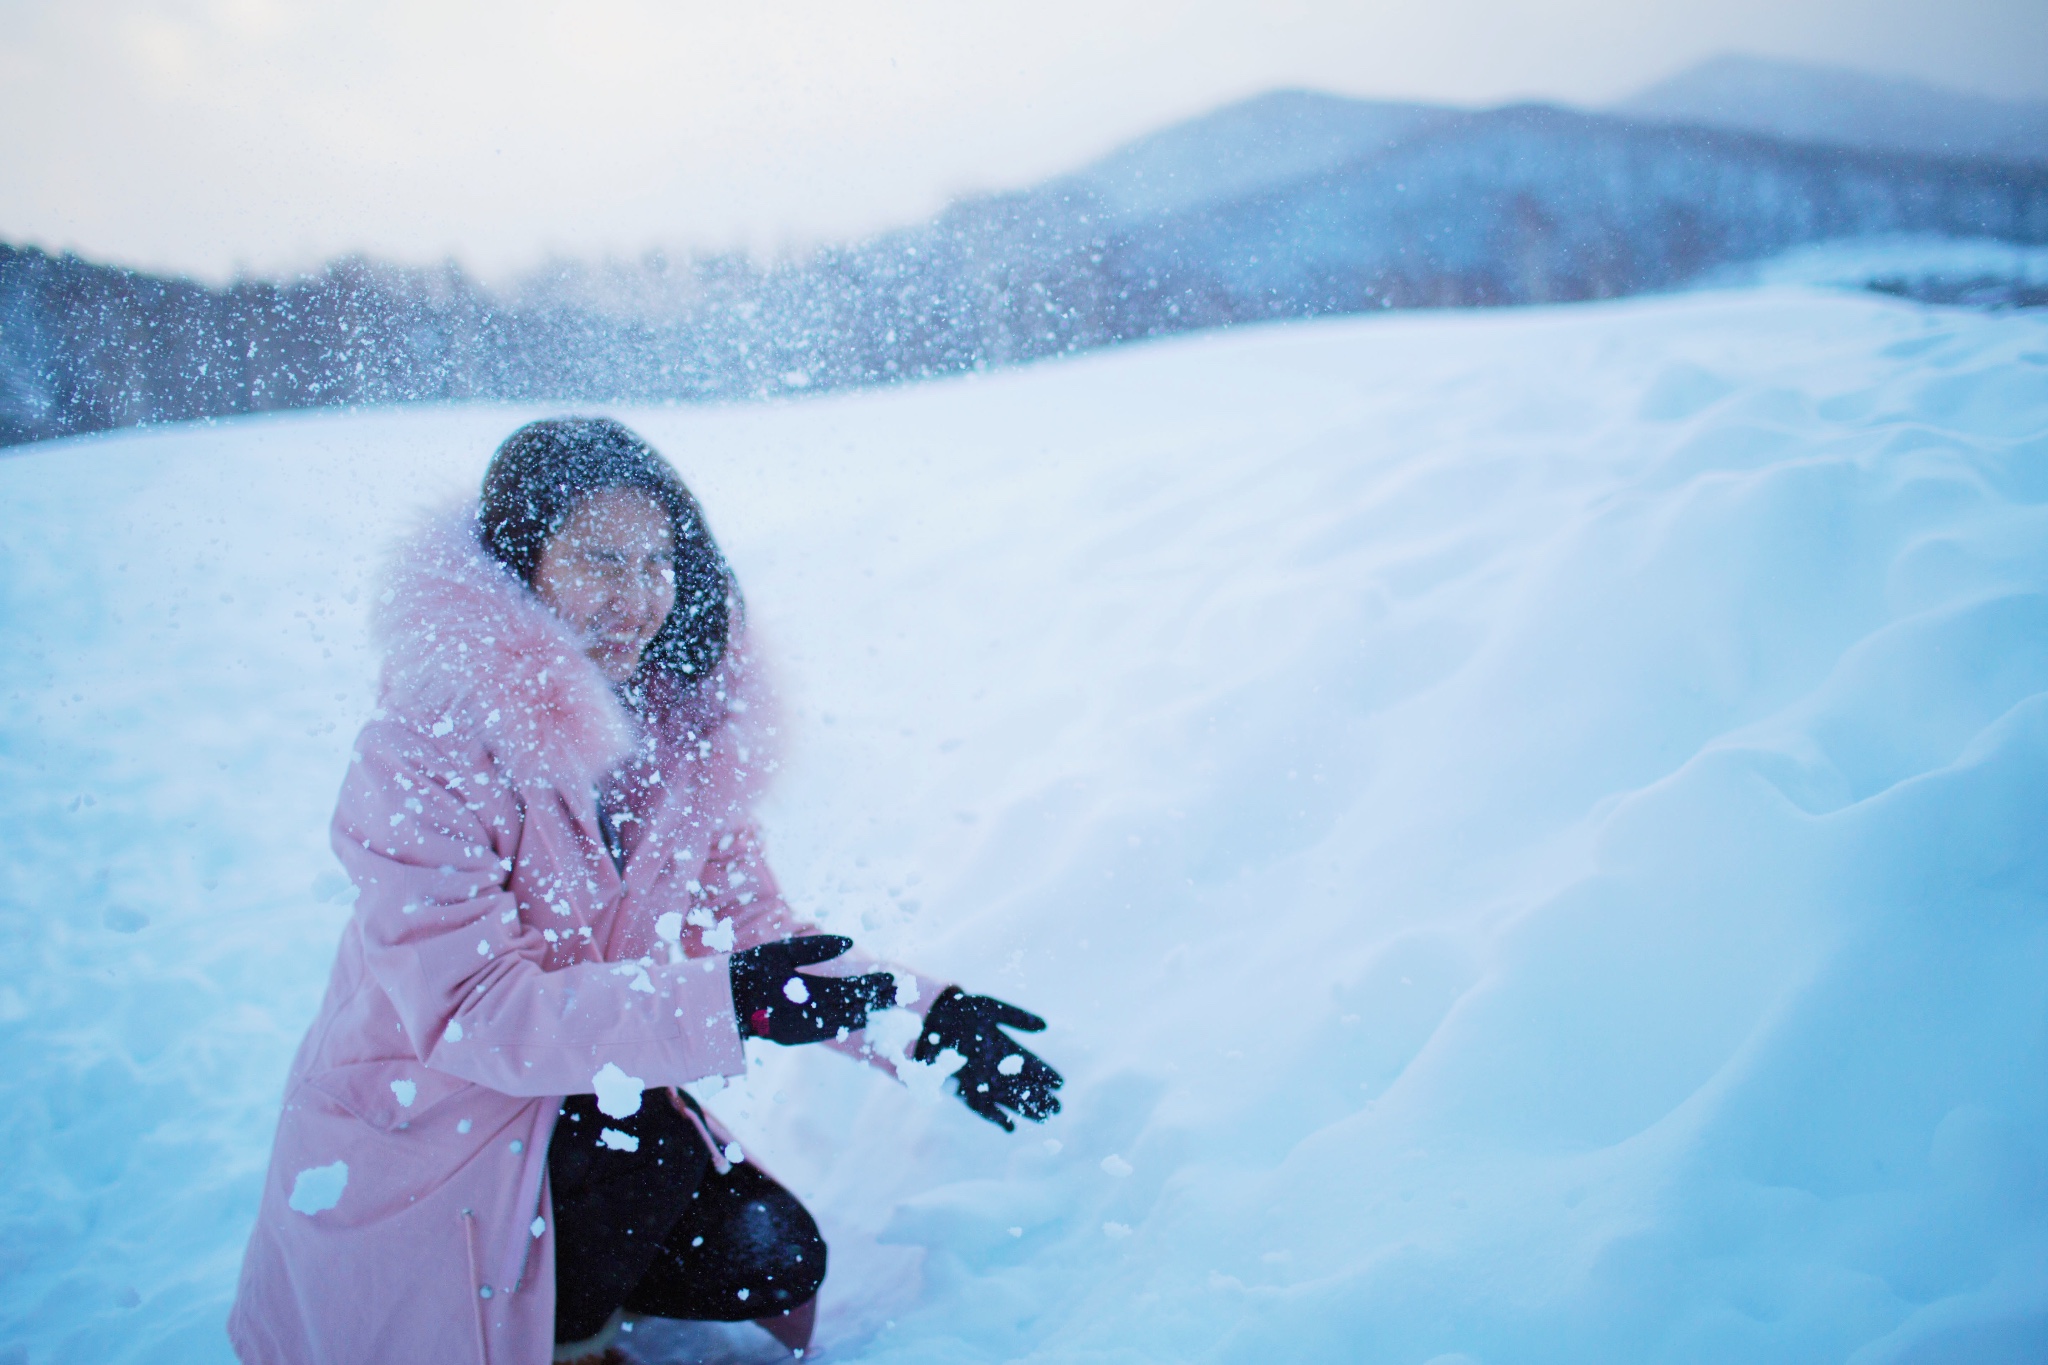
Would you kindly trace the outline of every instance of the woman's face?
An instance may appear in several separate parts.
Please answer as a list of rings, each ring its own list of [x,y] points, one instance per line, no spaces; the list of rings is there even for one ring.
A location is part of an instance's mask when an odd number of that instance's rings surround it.
[[[666,509],[647,495],[630,489],[608,489],[586,497],[546,546],[534,573],[534,591],[584,641],[584,652],[610,681],[621,684],[632,676],[646,647],[656,637],[675,601],[674,532]]]

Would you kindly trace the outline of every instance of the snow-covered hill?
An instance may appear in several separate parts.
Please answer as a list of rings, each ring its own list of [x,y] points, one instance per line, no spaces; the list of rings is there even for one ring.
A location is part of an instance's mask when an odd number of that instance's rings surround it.
[[[757,1076],[717,1101],[755,1153],[815,1204],[835,1250],[823,1333],[837,1359],[898,1362],[2001,1362],[2039,1361],[2048,1342],[2048,322],[1784,288],[1507,314],[1411,315],[1211,334],[971,379],[776,405],[627,412],[685,470],[730,549],[785,684],[788,752],[769,827],[787,886],[824,921],[1051,1017],[1043,1051],[1071,1076],[1063,1116],[1014,1137],[831,1057],[763,1050]],[[314,1006],[346,908],[323,827],[372,679],[361,625],[380,548],[424,506],[466,488],[523,410],[450,408],[250,421],[32,447],[0,463],[0,1362],[214,1362],[287,1058]],[[740,1350],[744,1334],[668,1335],[657,1350]]]

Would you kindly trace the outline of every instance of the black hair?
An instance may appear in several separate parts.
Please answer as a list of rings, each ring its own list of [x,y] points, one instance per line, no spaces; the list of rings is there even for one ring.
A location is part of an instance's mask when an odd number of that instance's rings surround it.
[[[546,546],[585,498],[607,489],[624,488],[644,493],[664,508],[670,518],[675,550],[676,599],[665,621],[643,656],[641,668],[653,665],[693,681],[708,675],[724,655],[739,602],[736,583],[707,526],[697,500],[663,458],[632,430],[610,418],[573,417],[539,420],[519,428],[498,448],[484,476],[478,518],[479,537],[485,549],[530,589]]]

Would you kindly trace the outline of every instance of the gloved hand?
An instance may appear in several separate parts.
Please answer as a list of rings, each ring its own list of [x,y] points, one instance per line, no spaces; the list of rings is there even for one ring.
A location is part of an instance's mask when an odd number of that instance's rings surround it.
[[[1037,1033],[1047,1026],[1041,1018],[1004,1002],[950,987],[941,993],[926,1015],[914,1054],[915,1060],[928,1063],[949,1047],[967,1060],[955,1075],[959,1097],[971,1110],[1008,1131],[1015,1131],[1012,1119],[998,1106],[1006,1106],[1037,1122],[1060,1111],[1060,1102],[1053,1092],[1064,1084],[1060,1074],[1000,1031],[1004,1026]]]
[[[852,1031],[865,1027],[869,1011],[893,1005],[896,989],[894,977],[887,972],[840,978],[803,974],[797,968],[827,962],[850,949],[853,940],[837,935],[808,935],[767,943],[731,955],[730,977],[740,1035],[765,1038],[781,1045],[807,1044],[835,1038],[841,1029]]]

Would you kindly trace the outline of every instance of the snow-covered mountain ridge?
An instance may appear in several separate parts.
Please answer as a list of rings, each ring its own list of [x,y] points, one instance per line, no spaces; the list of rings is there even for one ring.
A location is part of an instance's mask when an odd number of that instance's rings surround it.
[[[1688,68],[1593,113],[1872,151],[2030,163],[2048,162],[2048,104],[1996,100],[1849,69],[1728,53]],[[1307,177],[1330,176],[1352,163],[1392,149],[1410,137],[1479,111],[1453,106],[1361,99],[1312,90],[1279,90],[1253,97],[1135,140],[1059,182],[1090,191],[1114,220],[1133,221],[1216,206]]]
[[[753,1152],[816,1206],[834,1250],[824,1333],[836,1359],[883,1362],[1380,1360],[1418,1364],[2037,1361],[2048,1332],[2048,844],[2048,324],[1863,297],[1774,289],[1508,313],[1390,315],[1179,339],[983,377],[783,403],[629,411],[701,492],[782,678],[789,750],[768,815],[771,852],[792,894],[829,924],[1048,1015],[1042,1050],[1070,1074],[1065,1114],[1015,1138],[835,1058],[763,1050],[758,1075],[717,1101]],[[473,484],[491,448],[529,409],[458,407],[256,420],[75,441],[0,462],[0,1056],[1,1360],[223,1362],[222,1323],[290,1051],[316,1003],[345,906],[324,824],[373,677],[362,625],[381,548],[426,506]],[[741,1335],[640,1334],[648,1359],[741,1352]]]

